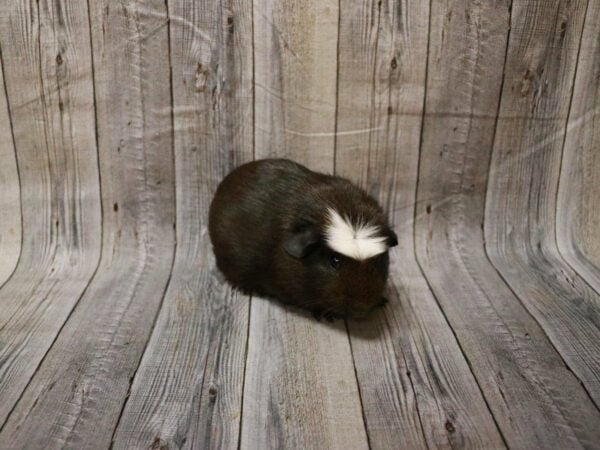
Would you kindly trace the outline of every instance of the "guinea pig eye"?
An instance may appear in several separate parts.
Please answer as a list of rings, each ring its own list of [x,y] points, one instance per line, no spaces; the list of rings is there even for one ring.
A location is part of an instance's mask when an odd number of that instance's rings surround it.
[[[337,269],[340,267],[341,263],[341,257],[337,254],[332,254],[330,258],[330,263],[333,268]]]

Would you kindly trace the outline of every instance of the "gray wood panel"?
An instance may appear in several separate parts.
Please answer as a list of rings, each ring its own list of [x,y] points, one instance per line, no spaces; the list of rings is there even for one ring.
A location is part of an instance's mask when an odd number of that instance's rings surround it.
[[[244,0],[219,3],[211,1],[182,0],[168,3],[170,24],[170,56],[173,88],[177,210],[177,247],[172,278],[152,335],[132,386],[130,395],[115,435],[114,448],[236,448],[238,444],[249,308],[249,298],[231,291],[215,267],[207,230],[207,214],[210,201],[218,183],[230,169],[252,158],[252,40],[251,4]]]
[[[597,448],[600,441],[600,211],[599,195],[600,3],[596,0],[421,1],[417,0],[122,0],[5,0],[0,11],[0,448],[463,448]],[[393,249],[387,306],[365,321],[317,322],[305,312],[233,291],[216,268],[206,225],[209,205],[218,183],[233,168],[252,159],[287,156],[314,169],[349,177],[380,199],[399,235],[399,246]]]
[[[260,298],[253,298],[252,303],[242,425],[241,448],[367,448],[367,441],[347,333],[343,321],[331,326],[316,321],[308,315]],[[338,2],[333,0],[300,4],[294,1],[254,0],[254,10],[256,98],[255,103],[256,159],[270,156],[289,157],[316,170],[333,173],[334,151]]]
[[[98,264],[100,251],[100,206],[97,152],[95,136],[91,54],[86,4],[74,1],[24,3],[20,1],[6,1],[0,16],[0,41],[9,108],[13,125],[17,160],[20,171],[24,239],[21,259],[13,275],[0,291],[0,421],[1,426],[88,284]]]
[[[293,0],[253,0],[255,96],[254,100],[256,157],[286,157],[315,168],[332,171],[331,153],[334,141],[336,84],[338,29],[338,2],[334,0],[300,2]]]
[[[528,310],[540,324],[569,367],[583,383],[596,405],[600,405],[600,318],[598,311],[600,296],[560,258],[555,238],[556,198],[562,148],[587,1],[577,1],[566,3],[550,0],[544,8],[538,8],[537,1],[513,1],[510,36],[499,115],[493,148],[486,207],[485,236],[488,252],[492,261]]]
[[[398,234],[399,246],[391,250],[392,264],[388,296],[390,303],[369,322],[349,322],[354,359],[360,385],[363,407],[371,448],[433,448],[462,447],[502,448],[503,441],[463,355],[416,262],[412,234],[427,60],[427,43],[430,12],[429,5],[422,3],[412,8],[402,1],[371,2],[368,9],[361,3],[343,2],[340,32],[338,122],[336,157],[336,172],[359,182],[384,205]],[[434,17],[432,32],[439,34],[440,17]],[[442,17],[439,5],[435,5],[434,15]]]
[[[600,62],[600,3],[596,1],[589,1],[583,32],[572,97],[562,161],[556,214],[558,247],[566,260],[596,291],[600,293],[600,150]]]
[[[0,57],[0,162],[0,212],[0,269],[0,287],[8,279],[13,272],[19,259],[21,248],[22,231],[20,197],[20,186],[16,162],[11,120],[9,114],[3,72],[3,65]]]
[[[95,86],[103,212],[103,242],[101,263],[95,277],[0,433],[0,442],[10,442],[13,448],[108,448],[131,382],[148,339],[171,272],[175,241],[175,186],[172,147],[170,74],[168,65],[162,64],[163,55],[168,54],[168,34],[164,1],[142,3],[131,1],[114,8],[109,1],[90,2]]]
[[[468,5],[469,16],[463,13],[464,2],[437,2],[433,3],[428,74],[426,111],[421,152],[416,231],[417,255],[432,288],[459,341],[507,443],[511,448],[572,448],[591,447],[600,440],[600,414],[538,325],[496,272],[486,256],[482,229],[487,176],[502,82],[502,67],[504,63],[510,17],[509,2]],[[462,35],[465,39],[452,39]]]

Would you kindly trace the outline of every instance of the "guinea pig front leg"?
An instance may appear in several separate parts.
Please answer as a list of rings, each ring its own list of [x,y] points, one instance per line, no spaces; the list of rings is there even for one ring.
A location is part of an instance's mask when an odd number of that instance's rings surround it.
[[[321,309],[311,309],[311,312],[313,316],[317,321],[321,321],[321,320],[323,317],[323,310]]]
[[[311,310],[313,317],[318,321],[322,321],[320,320],[324,318],[329,322],[333,322],[336,317],[334,313],[330,312],[326,312],[325,313],[323,309],[315,309]]]
[[[328,322],[332,322],[338,317],[335,313],[329,312],[328,312],[323,315],[323,316]]]

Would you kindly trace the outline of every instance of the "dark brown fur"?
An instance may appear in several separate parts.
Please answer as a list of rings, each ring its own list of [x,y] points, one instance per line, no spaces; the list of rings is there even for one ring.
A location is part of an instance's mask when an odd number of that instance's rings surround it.
[[[232,284],[245,292],[272,298],[310,310],[318,317],[361,317],[383,302],[382,296],[388,273],[389,258],[387,252],[361,262],[335,253],[326,245],[323,237],[328,207],[333,207],[341,214],[353,218],[364,217],[372,224],[379,225],[387,237],[389,246],[397,245],[396,237],[387,224],[383,211],[374,199],[346,179],[314,172],[292,161],[280,159],[266,159],[245,164],[232,171],[219,185],[210,209],[209,230],[218,267]]]

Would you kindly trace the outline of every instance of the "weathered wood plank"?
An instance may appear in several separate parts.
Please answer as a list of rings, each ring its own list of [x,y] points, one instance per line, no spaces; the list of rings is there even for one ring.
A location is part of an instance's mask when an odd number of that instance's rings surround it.
[[[174,100],[175,150],[177,189],[177,248],[173,273],[159,317],[131,389],[131,393],[115,435],[114,448],[236,448],[238,443],[249,308],[248,298],[231,291],[218,274],[211,251],[207,228],[207,215],[210,201],[218,183],[230,169],[252,159],[252,38],[251,3],[245,0],[219,2],[190,0],[168,2],[170,25],[170,51]]]
[[[367,448],[367,440],[361,415],[359,395],[353,369],[347,333],[344,323],[340,321],[332,325],[318,322],[310,315],[290,310],[273,302],[253,297],[252,304],[251,323],[244,395],[241,448]]]
[[[341,321],[331,326],[316,321],[307,315],[264,299],[254,298],[252,304],[242,423],[241,447],[250,449],[261,448],[367,448],[367,440],[360,408],[359,396],[346,329]],[[338,1],[299,3],[292,1],[254,0],[256,102],[256,158],[273,156],[288,157],[317,170],[333,172]]]
[[[587,14],[584,26],[573,94],[567,127],[566,141],[564,146],[557,207],[557,233],[558,247],[566,260],[583,278],[595,288],[596,292],[600,292],[600,207],[600,137],[600,38],[600,4],[596,1],[589,1]]]
[[[103,246],[101,262],[95,277],[0,433],[0,442],[9,442],[13,448],[108,448],[131,382],[149,336],[171,271],[175,241],[175,186],[172,148],[170,72],[162,57],[169,54],[166,9],[163,0],[148,2],[127,1],[114,8],[108,0],[90,2],[100,165],[103,209]]]
[[[499,117],[494,142],[486,207],[485,234],[488,252],[491,260],[544,330],[569,367],[582,382],[598,406],[600,402],[600,296],[560,258],[555,238],[556,198],[562,148],[577,58],[587,1],[560,2],[548,0],[542,9],[537,1],[517,0],[512,3],[512,24]]]
[[[255,145],[258,157],[285,157],[296,160],[311,167],[332,170],[331,151],[333,147],[335,114],[338,2],[333,0],[302,2],[291,0],[253,0],[255,60]]]
[[[358,376],[371,448],[503,447],[503,442],[466,361],[415,260],[412,229],[427,57],[427,42],[430,10],[428,3],[410,4],[404,1],[385,1],[381,2],[343,2],[340,31],[338,125],[336,172],[360,182],[386,206],[399,238],[399,246],[391,251],[392,261],[388,306],[371,321],[364,323],[349,322],[355,364]],[[440,17],[435,17],[431,32],[440,34]],[[440,16],[439,5],[435,5],[434,15]]]
[[[4,1],[0,22],[0,40],[8,98],[20,171],[24,239],[21,259],[16,271],[0,292],[0,427],[6,418],[90,280],[99,262],[100,244],[100,207],[97,153],[95,135],[88,18],[85,3],[76,1],[26,2]]]
[[[0,57],[0,183],[0,232],[0,287],[8,279],[13,272],[19,259],[21,248],[22,231],[20,199],[20,187],[16,162],[14,143],[7,102],[3,71],[3,64]]]
[[[512,448],[570,448],[591,447],[600,440],[600,414],[576,378],[566,367],[541,328],[501,279],[485,254],[482,227],[487,176],[502,79],[510,16],[510,2],[486,3],[433,1],[432,24],[428,73],[427,100],[421,151],[416,232],[417,255],[432,288],[465,353],[507,443]]]

